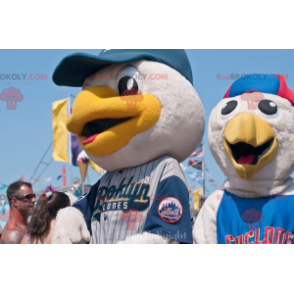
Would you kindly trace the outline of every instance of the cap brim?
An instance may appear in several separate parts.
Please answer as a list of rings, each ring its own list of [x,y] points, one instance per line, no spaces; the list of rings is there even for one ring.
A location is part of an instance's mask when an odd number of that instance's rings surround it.
[[[89,76],[93,74],[103,67],[108,65],[119,64],[135,61],[143,59],[161,62],[158,58],[151,54],[146,53],[126,52],[104,57],[81,53],[73,54],[66,57],[62,60],[55,70],[53,76],[53,80],[56,85],[63,86],[78,87],[82,87],[85,79]]]

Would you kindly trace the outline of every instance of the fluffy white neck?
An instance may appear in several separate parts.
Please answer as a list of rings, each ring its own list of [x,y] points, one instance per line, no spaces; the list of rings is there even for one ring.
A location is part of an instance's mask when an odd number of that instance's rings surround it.
[[[279,194],[289,187],[293,182],[293,178],[290,177],[285,180],[278,180],[274,181],[270,180],[243,180],[239,178],[235,177],[236,178],[227,179],[223,185],[225,189],[231,193],[235,194],[237,196],[245,198],[252,198],[267,197],[271,195]]]

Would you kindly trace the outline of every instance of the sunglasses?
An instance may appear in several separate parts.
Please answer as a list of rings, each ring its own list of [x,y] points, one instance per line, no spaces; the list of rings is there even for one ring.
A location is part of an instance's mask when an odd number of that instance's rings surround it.
[[[25,199],[31,201],[32,201],[32,200],[37,198],[37,195],[35,194],[26,194],[23,196],[16,196],[15,198],[19,200]]]

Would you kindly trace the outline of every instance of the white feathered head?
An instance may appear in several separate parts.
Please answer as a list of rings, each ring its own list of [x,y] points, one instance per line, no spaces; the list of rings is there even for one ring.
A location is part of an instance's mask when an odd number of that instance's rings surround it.
[[[250,75],[238,80],[230,87],[224,98],[215,108],[212,112],[209,121],[208,137],[211,151],[218,164],[229,179],[243,179],[250,187],[250,181],[257,180],[260,184],[263,181],[281,181],[287,179],[294,170],[294,114],[293,110],[294,100],[294,93],[288,88],[284,77],[280,75]]]
[[[53,79],[57,84],[79,86],[82,82],[83,89],[76,98],[73,107],[73,113],[69,118],[67,124],[69,131],[78,135],[79,143],[93,161],[106,170],[113,171],[122,168],[138,166],[164,155],[168,155],[175,158],[180,162],[187,158],[202,140],[204,129],[204,110],[198,95],[193,86],[191,69],[188,59],[184,50],[105,50],[97,57],[76,55],[65,58],[55,71]],[[90,75],[89,66],[92,70]]]

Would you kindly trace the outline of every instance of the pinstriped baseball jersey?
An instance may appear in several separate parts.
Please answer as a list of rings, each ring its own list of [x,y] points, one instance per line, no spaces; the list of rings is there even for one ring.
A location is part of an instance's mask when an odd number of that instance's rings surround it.
[[[122,241],[131,236],[145,232],[162,235],[183,243],[192,243],[192,229],[189,205],[189,198],[183,173],[178,163],[175,159],[165,156],[135,168],[129,168],[107,173],[100,180],[97,184],[93,186],[86,196],[74,205],[84,213],[87,224],[92,234],[90,243],[95,244],[108,244],[115,243]]]

